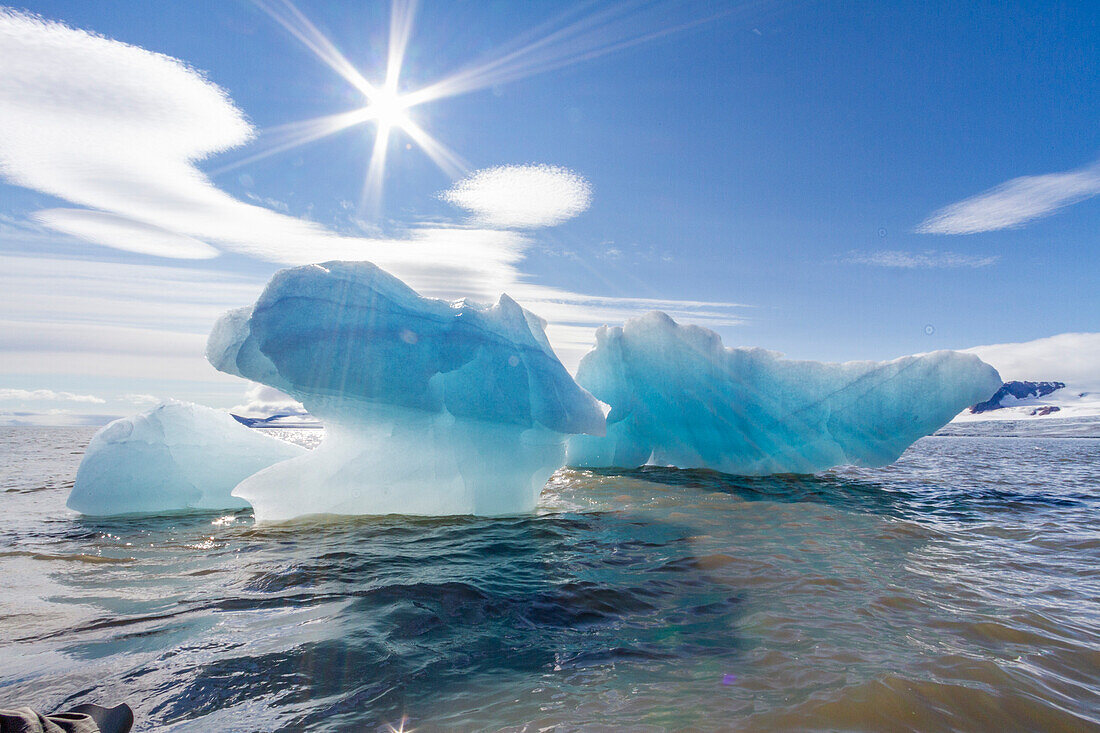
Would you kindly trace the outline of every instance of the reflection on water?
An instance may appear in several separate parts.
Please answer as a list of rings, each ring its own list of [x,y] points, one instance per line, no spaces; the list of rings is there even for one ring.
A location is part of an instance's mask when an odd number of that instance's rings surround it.
[[[379,730],[407,715],[410,726],[422,729],[863,729],[867,730],[1100,729],[1100,524],[1099,439],[929,438],[885,470],[845,469],[814,476],[748,478],[653,467],[623,472],[562,470],[550,481],[538,516],[497,519],[327,518],[256,527],[247,512],[105,519],[80,518],[62,506],[89,430],[14,429],[0,433],[0,568],[9,590],[0,601],[0,704],[28,703],[50,708],[86,701],[129,701],[146,730]]]

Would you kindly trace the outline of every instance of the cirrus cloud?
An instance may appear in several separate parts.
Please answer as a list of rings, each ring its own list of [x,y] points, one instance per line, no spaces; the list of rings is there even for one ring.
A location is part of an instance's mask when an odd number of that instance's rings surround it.
[[[980,268],[995,264],[1000,257],[993,255],[972,255],[954,252],[929,250],[922,252],[913,252],[898,250],[880,250],[871,252],[851,251],[845,260],[846,263],[882,267],[908,269],[931,269]]]
[[[1079,169],[1058,173],[1018,177],[972,197],[945,207],[935,212],[917,227],[917,233],[936,234],[969,234],[1020,227],[1030,221],[1053,214],[1062,208],[1100,194],[1100,162]]]
[[[32,219],[49,228],[92,243],[111,242],[114,248],[142,254],[181,259],[208,259],[218,256],[218,250],[195,238],[162,229],[153,225],[101,211],[82,209],[57,208],[35,212]]]

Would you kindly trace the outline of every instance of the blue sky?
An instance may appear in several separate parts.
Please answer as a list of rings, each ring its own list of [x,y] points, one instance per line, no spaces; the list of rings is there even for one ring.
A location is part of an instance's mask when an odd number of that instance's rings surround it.
[[[209,3],[73,2],[20,5],[47,22],[30,28],[26,16],[8,16],[1,42],[0,166],[6,177],[0,200],[0,389],[0,411],[124,412],[148,399],[173,396],[230,407],[247,386],[209,370],[200,357],[204,335],[220,310],[250,303],[271,273],[284,265],[360,250],[431,295],[491,298],[503,288],[553,323],[550,334],[567,364],[575,363],[594,327],[655,306],[719,330],[728,345],[763,345],[803,359],[876,358],[1098,330],[1096,233],[1100,224],[1097,63],[1100,9],[1085,3],[865,3],[691,3],[423,2],[415,8],[399,92],[409,92],[489,61],[479,89],[415,106],[408,115],[462,162],[443,170],[399,127],[392,132],[379,196],[363,196],[377,126],[371,121],[243,165],[234,165],[281,142],[279,126],[363,108],[366,97],[277,21],[300,22],[282,1]],[[496,166],[542,165],[554,192],[585,199],[555,226],[493,222],[439,196],[464,178]],[[390,2],[303,2],[296,8],[372,85],[383,82],[391,20]],[[161,68],[150,54],[82,41],[78,33],[51,37],[52,21],[179,60],[192,70]],[[35,396],[35,389],[97,397],[98,403]],[[152,231],[160,257],[129,251]],[[277,252],[264,247],[308,220]]]

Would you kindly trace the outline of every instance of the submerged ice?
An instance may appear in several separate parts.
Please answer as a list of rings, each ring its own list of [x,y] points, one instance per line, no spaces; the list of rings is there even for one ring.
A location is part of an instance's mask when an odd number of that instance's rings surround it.
[[[277,272],[255,305],[225,314],[208,339],[207,358],[219,370],[274,387],[294,397],[325,423],[326,437],[319,447],[304,455],[272,466],[242,481],[232,494],[251,503],[259,520],[279,520],[307,514],[508,514],[533,510],[546,479],[564,463],[565,437],[578,433],[602,434],[606,423],[597,401],[575,383],[554,354],[544,334],[545,322],[504,295],[492,306],[424,298],[396,278],[367,262],[330,262]]]
[[[610,408],[605,436],[575,436],[568,444],[568,464],[583,467],[633,467],[648,463],[689,468],[707,468],[734,474],[810,473],[845,464],[880,467],[896,460],[911,443],[945,425],[964,408],[986,399],[1002,385],[996,371],[973,355],[942,351],[885,362],[825,363],[789,360],[761,348],[725,348],[719,335],[702,327],[677,324],[664,313],[654,312],[618,327],[598,329],[596,346],[580,363],[576,381]]]
[[[244,427],[225,412],[198,405],[172,401],[141,414],[112,421],[93,436],[78,470],[74,486],[67,503],[70,508],[87,515],[106,515],[161,512],[194,509],[230,509],[247,507],[246,502],[230,494],[240,480],[270,465],[293,458],[305,452],[303,448]]]

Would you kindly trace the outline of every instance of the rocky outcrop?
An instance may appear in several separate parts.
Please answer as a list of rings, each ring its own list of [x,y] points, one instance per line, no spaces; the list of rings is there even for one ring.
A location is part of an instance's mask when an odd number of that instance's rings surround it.
[[[1005,383],[990,399],[972,406],[970,412],[976,414],[1004,408],[1002,401],[1007,397],[1011,397],[1017,400],[1043,397],[1065,387],[1065,383],[1054,381],[1010,381]]]

